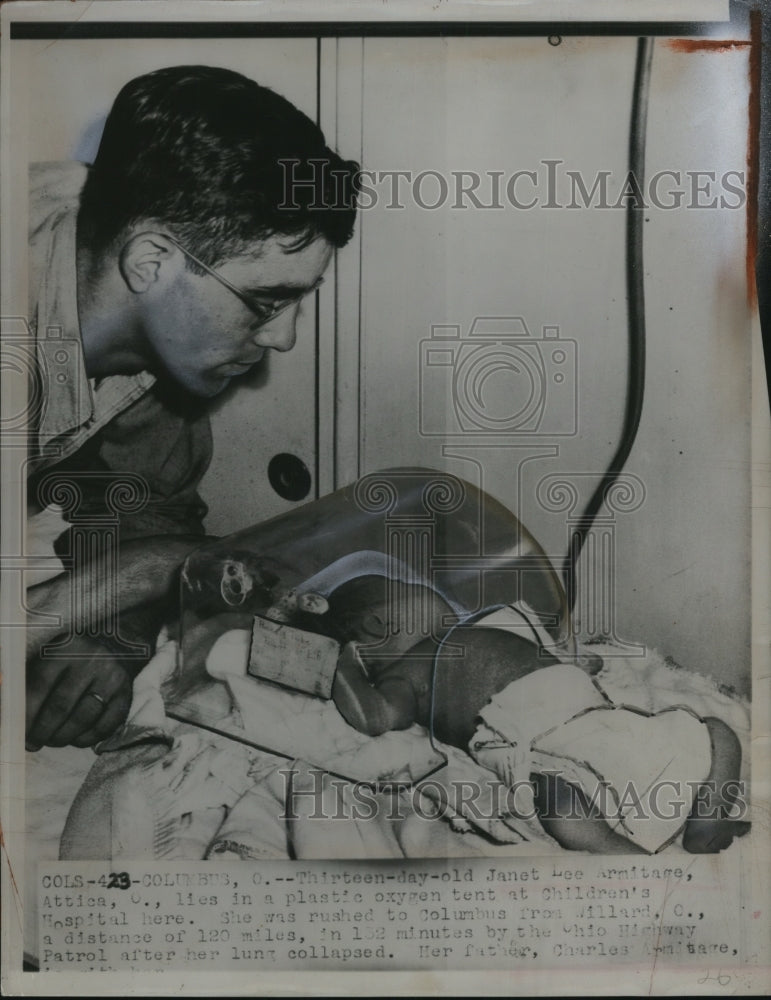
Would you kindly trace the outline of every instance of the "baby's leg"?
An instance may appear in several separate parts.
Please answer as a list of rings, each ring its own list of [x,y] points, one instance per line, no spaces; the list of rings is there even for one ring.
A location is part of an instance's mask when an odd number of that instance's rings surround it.
[[[735,732],[721,720],[711,717],[704,720],[709,732],[712,751],[712,766],[706,782],[701,786],[683,834],[683,848],[692,853],[716,853],[728,847],[735,836],[743,836],[749,829],[749,822],[729,818],[728,813],[738,800],[740,791],[739,779],[741,760],[741,747]]]
[[[545,831],[566,849],[596,853],[620,854],[645,853],[641,848],[612,830],[596,805],[590,803],[582,790],[554,774],[532,773],[530,778],[535,791],[534,801],[539,820]]]

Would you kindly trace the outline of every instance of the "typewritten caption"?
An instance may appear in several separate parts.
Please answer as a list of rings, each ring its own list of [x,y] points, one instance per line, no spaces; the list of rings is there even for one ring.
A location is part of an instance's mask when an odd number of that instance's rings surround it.
[[[525,962],[529,968],[590,967],[609,960],[648,964],[692,964],[710,977],[730,978],[730,969],[744,965],[739,907],[725,891],[731,872],[702,858],[674,855],[664,858],[604,858],[588,857],[361,863],[337,862],[127,863],[109,868],[103,863],[43,863],[38,868],[38,954],[41,971],[155,971],[193,968],[238,971],[254,969],[505,969]]]

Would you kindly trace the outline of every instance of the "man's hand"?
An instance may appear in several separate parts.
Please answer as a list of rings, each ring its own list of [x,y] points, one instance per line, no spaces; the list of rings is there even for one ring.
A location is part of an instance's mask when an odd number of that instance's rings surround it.
[[[26,674],[26,734],[27,750],[38,750],[42,745],[88,747],[106,738],[123,723],[130,707],[133,675],[97,638],[77,637],[70,642],[67,656],[37,658],[28,663]]]

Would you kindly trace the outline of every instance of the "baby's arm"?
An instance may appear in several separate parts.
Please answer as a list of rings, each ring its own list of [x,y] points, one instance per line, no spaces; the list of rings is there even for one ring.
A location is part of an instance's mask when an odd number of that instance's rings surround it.
[[[381,681],[376,688],[371,685],[365,674],[354,643],[348,643],[341,652],[333,685],[332,696],[336,706],[345,720],[356,729],[371,736],[377,736],[388,731],[408,728],[417,719],[417,703],[414,691],[408,677],[392,673]]]
[[[709,732],[712,751],[712,764],[706,782],[701,786],[683,833],[683,848],[692,853],[715,853],[727,848],[735,836],[741,836],[750,828],[748,823],[729,819],[727,813],[738,797],[741,756],[741,747],[735,732],[720,719],[709,717],[704,720]]]

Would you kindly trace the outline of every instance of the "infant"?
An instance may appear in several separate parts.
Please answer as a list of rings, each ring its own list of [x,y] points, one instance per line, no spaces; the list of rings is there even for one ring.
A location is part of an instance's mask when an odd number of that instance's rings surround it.
[[[420,723],[445,743],[466,750],[510,784],[519,780],[532,785],[537,814],[543,828],[564,847],[603,853],[658,850],[682,832],[684,849],[696,853],[719,852],[749,828],[727,815],[737,798],[741,748],[734,731],[718,718],[701,719],[684,707],[652,714],[612,704],[594,676],[602,663],[564,664],[521,634],[480,623],[451,627],[455,617],[442,597],[431,588],[388,580],[381,576],[362,576],[346,582],[329,595],[329,611],[318,621],[343,644],[331,695],[339,711],[351,726],[372,736]],[[676,816],[633,816],[631,809],[613,826],[596,803],[597,785],[610,776],[617,791],[625,782],[636,782],[643,798],[657,782],[688,791],[679,822]]]
[[[416,722],[432,729],[435,736],[445,743],[465,749],[476,729],[480,709],[510,682],[558,660],[540,651],[533,643],[516,634],[478,627],[453,630],[445,655],[436,655],[455,617],[446,601],[432,588],[388,580],[381,576],[362,576],[342,584],[330,596],[326,625],[333,624],[333,633],[344,645],[339,662],[332,697],[347,723],[373,737],[389,730],[406,728]]]

